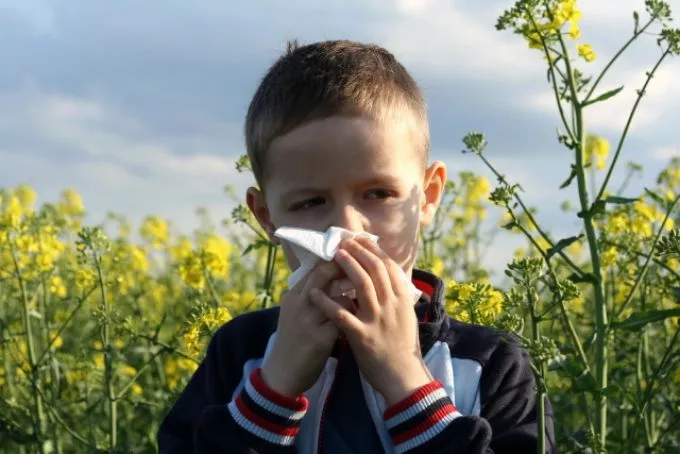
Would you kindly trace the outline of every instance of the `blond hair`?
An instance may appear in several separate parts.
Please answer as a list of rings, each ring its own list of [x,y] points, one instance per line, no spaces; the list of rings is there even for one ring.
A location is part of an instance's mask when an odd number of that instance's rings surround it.
[[[265,178],[266,153],[273,140],[308,122],[336,115],[351,116],[366,116],[380,122],[397,121],[409,121],[416,146],[423,154],[426,162],[429,149],[429,132],[426,103],[416,82],[391,53],[380,46],[345,40],[328,40],[299,47],[297,41],[289,42],[286,53],[275,62],[265,75],[254,95],[249,107],[245,124],[245,136],[248,155],[255,178],[261,187]]]

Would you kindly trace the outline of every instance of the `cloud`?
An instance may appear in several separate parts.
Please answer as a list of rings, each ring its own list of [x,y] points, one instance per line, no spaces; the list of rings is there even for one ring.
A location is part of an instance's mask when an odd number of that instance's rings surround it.
[[[27,26],[30,31],[37,35],[50,35],[56,32],[54,10],[46,1],[40,0],[23,0],[19,2],[8,0],[0,0],[0,17],[5,16],[5,19],[10,18],[16,21],[23,26]]]
[[[620,134],[627,123],[629,115],[638,96],[636,92],[643,87],[646,77],[646,72],[650,70],[654,63],[653,61],[646,66],[637,66],[632,69],[625,69],[614,70],[607,74],[597,89],[596,96],[614,88],[624,87],[620,93],[604,102],[595,104],[586,109],[585,117],[586,123],[591,130],[600,134]],[[680,80],[677,76],[678,68],[677,62],[668,61],[659,69],[651,81],[637,109],[628,133],[647,136],[656,130],[670,128],[680,113]],[[531,91],[524,93],[524,106],[538,113],[551,114],[558,120],[555,98],[551,88],[546,86],[541,92]],[[595,75],[600,74],[596,71],[585,73]]]
[[[213,152],[179,153],[179,144],[161,137],[149,138],[143,127],[120,112],[95,99],[73,98],[32,87],[13,94],[4,94],[0,99],[0,178],[4,185],[12,186],[24,182],[31,184],[45,199],[54,200],[59,192],[68,187],[73,187],[83,195],[93,222],[100,222],[108,210],[124,213],[137,221],[147,214],[154,213],[171,218],[184,228],[191,230],[197,221],[186,215],[202,204],[213,209],[218,216],[226,216],[233,205],[223,194],[224,184],[235,184],[239,190],[249,184],[249,175],[235,172],[234,163],[237,155],[218,154],[215,150],[222,148],[229,142],[220,135],[202,139]],[[235,134],[230,140],[240,139]]]
[[[468,6],[463,7],[462,3],[439,0],[431,0],[424,4],[405,0],[397,3],[396,9],[403,14],[379,25],[377,33],[381,38],[381,42],[411,66],[431,77],[453,79],[470,79],[483,83],[492,80],[506,84],[517,82],[536,74],[541,65],[531,55],[523,50],[526,46],[521,39],[511,36],[510,32],[497,32],[494,27],[500,10],[496,6],[474,11]],[[502,71],[502,77],[499,81],[499,71]]]
[[[489,157],[510,180],[522,183],[528,205],[539,207],[540,217],[557,236],[577,228],[555,205],[573,194],[556,188],[567,176],[571,156],[554,142],[556,118],[540,57],[518,36],[494,30],[495,19],[512,1],[460,2],[445,0],[354,0],[320,3],[314,0],[243,2],[239,3],[202,0],[191,2],[144,1],[92,2],[0,1],[9,8],[0,12],[0,49],[7,63],[0,68],[0,180],[2,187],[28,181],[47,200],[54,200],[62,188],[75,187],[84,197],[95,223],[110,209],[137,219],[152,212],[169,218],[185,232],[197,225],[193,209],[204,205],[218,218],[227,216],[235,203],[222,194],[223,184],[232,183],[240,197],[252,178],[234,171],[233,162],[243,151],[242,122],[249,100],[265,70],[283,51],[287,39],[299,38],[301,42],[340,38],[377,42],[392,51],[420,81],[429,98],[434,155],[448,162],[451,172],[473,170],[493,178],[475,157],[460,154],[460,138],[471,129],[485,131],[490,144]],[[655,155],[666,155],[675,143],[675,128],[669,119],[680,114],[671,102],[678,88],[671,65],[656,78],[643,105],[629,146],[644,156],[656,149]],[[584,34],[604,57],[615,45],[615,38],[630,32],[630,8],[641,6],[642,0],[624,0],[613,9],[604,2],[582,2]],[[628,101],[650,61],[646,46],[637,46],[602,89],[626,82],[626,90],[616,102]],[[592,125],[605,132],[622,123],[622,109],[613,101],[600,111],[590,109]],[[503,240],[492,251],[489,259],[505,263],[513,247]]]
[[[663,161],[667,161],[676,158],[680,158],[680,147],[666,147],[657,149],[652,152],[651,155],[654,159]]]

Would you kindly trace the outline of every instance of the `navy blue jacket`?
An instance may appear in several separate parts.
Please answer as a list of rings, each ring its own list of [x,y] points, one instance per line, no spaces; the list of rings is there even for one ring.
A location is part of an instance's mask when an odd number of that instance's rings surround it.
[[[447,316],[442,301],[444,288],[441,280],[430,273],[414,269],[412,282],[425,293],[415,307],[419,320],[419,335],[423,358],[435,380],[390,408],[385,408],[385,401],[363,378],[346,343],[339,341],[318,380],[307,392],[295,399],[279,395],[269,388],[260,377],[260,368],[270,351],[275,337],[279,307],[240,315],[221,327],[211,340],[206,356],[163,422],[158,433],[160,454],[189,453],[325,453],[480,453],[488,454],[533,453],[537,452],[537,402],[529,356],[514,338],[490,328],[463,323]],[[546,408],[547,453],[555,453],[552,411],[548,401]]]

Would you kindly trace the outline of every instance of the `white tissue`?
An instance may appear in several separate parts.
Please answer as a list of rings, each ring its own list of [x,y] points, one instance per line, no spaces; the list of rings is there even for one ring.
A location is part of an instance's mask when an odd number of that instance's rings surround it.
[[[329,261],[333,259],[341,241],[347,238],[356,238],[365,237],[377,243],[379,237],[366,232],[354,232],[338,227],[331,227],[325,232],[289,227],[282,227],[273,232],[275,236],[289,243],[300,264],[299,268],[289,276],[288,284],[291,288],[305,275],[312,269],[319,260]],[[335,297],[341,295],[354,298],[355,292],[349,279],[342,280],[333,282],[330,296]],[[404,280],[409,287],[414,304],[420,297],[422,292],[416,288],[403,270],[400,268]]]

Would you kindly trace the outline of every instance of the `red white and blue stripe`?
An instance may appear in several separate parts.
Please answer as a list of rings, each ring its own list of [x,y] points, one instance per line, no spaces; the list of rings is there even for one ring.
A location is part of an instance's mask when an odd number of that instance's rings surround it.
[[[443,387],[440,381],[436,380],[419,389],[408,397],[386,410],[384,414],[385,423],[397,453],[402,453],[419,448],[435,438],[456,418],[461,416]]]
[[[228,406],[229,411],[236,423],[244,429],[254,435],[273,444],[283,446],[290,446],[294,443],[295,437],[299,432],[301,422],[308,409],[308,400],[304,395],[294,398],[280,395],[267,386],[261,376],[261,369],[254,370],[246,382],[243,390]]]

